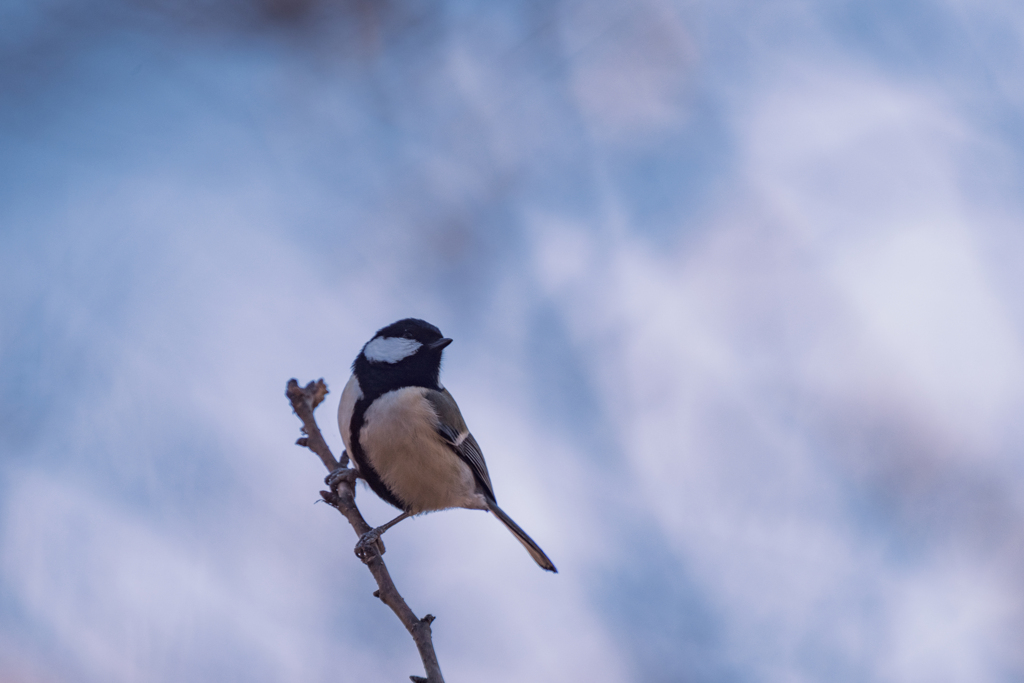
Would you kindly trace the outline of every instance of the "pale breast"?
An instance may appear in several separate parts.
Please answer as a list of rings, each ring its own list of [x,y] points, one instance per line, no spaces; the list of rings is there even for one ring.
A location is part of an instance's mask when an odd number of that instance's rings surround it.
[[[351,420],[356,402],[363,396],[360,385],[355,375],[353,374],[346,385],[342,393],[338,411],[338,416],[339,428],[346,450],[351,451]]]
[[[429,401],[424,398],[426,390],[420,387],[407,387],[381,395],[366,411],[364,425],[360,432],[360,443],[368,460],[385,484],[416,513],[455,507],[487,509],[486,501],[477,491],[477,486],[471,470],[437,434],[438,417]]]

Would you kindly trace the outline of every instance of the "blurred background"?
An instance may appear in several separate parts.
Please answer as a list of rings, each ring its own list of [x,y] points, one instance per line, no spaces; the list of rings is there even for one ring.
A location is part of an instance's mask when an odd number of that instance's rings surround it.
[[[13,683],[356,680],[399,681],[422,671],[414,646],[351,551],[356,538],[341,516],[316,502],[325,472],[313,454],[293,445],[300,428],[283,394],[287,379],[325,379],[333,391],[317,415],[331,446],[341,451],[334,411],[353,359],[375,330],[403,316],[425,317],[452,338],[443,374],[487,456],[499,503],[548,551],[561,573],[547,575],[489,515],[461,509],[405,521],[387,534],[389,569],[415,612],[435,614],[434,641],[448,681],[990,682],[1024,679],[1024,6],[1003,0],[785,2],[669,0],[444,1],[440,0],[7,0],[0,10],[0,680]],[[357,499],[372,524],[394,512],[363,487]]]

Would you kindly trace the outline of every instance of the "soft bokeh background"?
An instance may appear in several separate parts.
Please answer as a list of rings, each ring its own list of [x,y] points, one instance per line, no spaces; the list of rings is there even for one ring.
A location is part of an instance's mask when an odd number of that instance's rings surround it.
[[[435,645],[449,681],[987,682],[1024,680],[1024,5],[1002,0],[784,2],[671,0],[453,1],[287,0],[7,0],[0,10],[0,680],[11,683],[358,680],[400,681],[421,670],[413,646],[353,555],[351,529],[317,498],[324,472],[315,456],[292,445],[300,427],[283,395],[286,380],[325,378],[334,391],[318,416],[333,447],[341,447],[333,414],[352,359],[376,328],[410,314],[431,320],[453,339],[443,373],[487,455],[499,501],[550,553],[561,573],[545,574],[489,515],[460,510],[407,521],[388,533],[388,564],[415,612],[436,614]],[[383,523],[393,512],[365,490],[359,498],[369,520]]]

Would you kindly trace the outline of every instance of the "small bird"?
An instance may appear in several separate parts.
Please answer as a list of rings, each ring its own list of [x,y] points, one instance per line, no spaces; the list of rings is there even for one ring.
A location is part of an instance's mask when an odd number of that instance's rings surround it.
[[[338,411],[339,425],[343,441],[357,471],[379,497],[404,512],[400,516],[367,534],[374,543],[380,534],[403,519],[425,512],[454,508],[489,510],[511,531],[544,570],[558,571],[538,545],[497,505],[484,457],[451,394],[438,381],[443,350],[452,342],[433,325],[420,319],[402,319],[379,330],[354,360],[352,376],[343,390]]]

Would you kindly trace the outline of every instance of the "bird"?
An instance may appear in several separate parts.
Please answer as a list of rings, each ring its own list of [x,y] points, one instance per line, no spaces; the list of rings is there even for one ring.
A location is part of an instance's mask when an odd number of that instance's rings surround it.
[[[490,511],[519,540],[539,566],[548,571],[557,572],[554,564],[532,538],[498,506],[482,450],[469,430],[454,398],[439,381],[442,353],[453,340],[443,336],[437,327],[421,319],[405,318],[382,328],[365,344],[353,363],[351,376],[343,390],[338,409],[339,427],[346,451],[350,456],[357,474],[382,499],[403,512],[394,519],[364,535],[356,549],[377,541],[383,532],[404,519],[427,512],[456,508]]]

